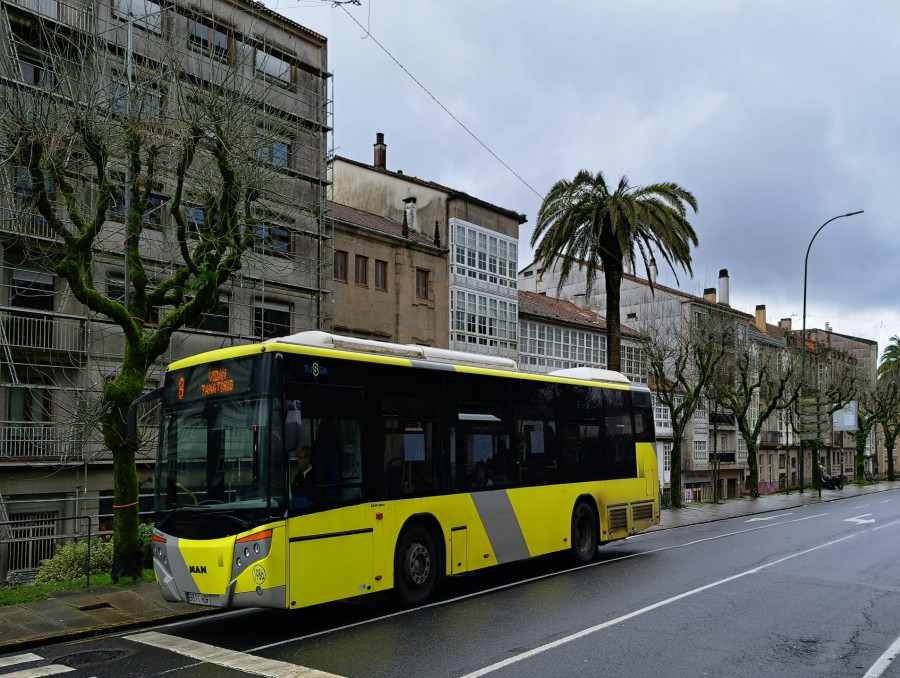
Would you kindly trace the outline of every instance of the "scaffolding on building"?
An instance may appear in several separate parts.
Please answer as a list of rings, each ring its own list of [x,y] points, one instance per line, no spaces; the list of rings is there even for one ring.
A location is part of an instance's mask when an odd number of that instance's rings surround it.
[[[221,291],[220,302],[196,327],[177,331],[148,374],[147,389],[160,385],[168,362],[194,353],[308,329],[328,329],[334,229],[327,209],[332,197],[326,169],[332,153],[332,88],[323,38],[250,0],[207,0],[200,5],[133,0],[0,0],[0,104],[39,111],[41,96],[83,102],[71,92],[83,80],[92,78],[94,107],[113,119],[129,101],[152,107],[168,121],[177,113],[176,86],[186,82],[225,94],[223,101],[256,111],[245,132],[259,172],[267,177],[254,208],[255,246],[245,253],[242,267]],[[73,475],[94,462],[107,471],[104,479],[85,477],[79,491],[86,495],[107,489],[111,456],[104,448],[99,430],[101,388],[120,365],[125,351],[121,327],[79,303],[52,267],[61,242],[31,200],[33,188],[25,168],[0,164],[0,427],[0,466],[25,474],[66,469]],[[162,180],[147,203],[140,252],[152,286],[175,270],[175,225],[168,209],[173,187]],[[93,274],[98,292],[127,304],[130,285],[124,260],[124,213],[113,206],[94,250]],[[204,186],[185,184],[184,213],[197,238],[216,215],[204,214]],[[97,196],[88,173],[77,176],[85,185],[82,208],[89,211]],[[139,457],[152,465],[156,435],[146,436]],[[9,472],[0,488],[6,496],[16,498],[15,473]],[[55,214],[70,226],[67,208],[56,190]]]

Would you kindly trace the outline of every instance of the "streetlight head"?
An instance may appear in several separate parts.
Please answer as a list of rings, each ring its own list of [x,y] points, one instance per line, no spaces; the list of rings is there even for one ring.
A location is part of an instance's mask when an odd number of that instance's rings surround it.
[[[844,217],[847,217],[855,215],[864,213],[864,210],[861,210],[857,211],[845,214]]]

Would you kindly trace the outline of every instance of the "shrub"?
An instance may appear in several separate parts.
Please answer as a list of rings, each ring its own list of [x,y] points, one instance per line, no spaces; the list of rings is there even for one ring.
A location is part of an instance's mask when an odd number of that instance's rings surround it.
[[[153,569],[152,542],[153,524],[140,523],[139,528],[139,539],[141,547],[142,567],[145,569]]]
[[[88,556],[88,540],[80,540],[66,543],[58,547],[57,551],[53,558],[42,561],[42,566],[34,581],[41,583],[70,581],[85,575]],[[111,571],[113,550],[112,542],[106,542],[99,538],[92,538],[90,544],[90,575],[107,574]]]

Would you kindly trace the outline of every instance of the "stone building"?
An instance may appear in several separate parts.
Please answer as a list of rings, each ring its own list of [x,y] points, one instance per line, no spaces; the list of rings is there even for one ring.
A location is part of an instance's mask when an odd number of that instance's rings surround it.
[[[516,359],[518,355],[517,247],[519,226],[526,221],[525,216],[445,186],[387,169],[387,147],[380,132],[376,138],[372,165],[337,156],[332,163],[332,177],[335,202],[403,224],[413,238],[426,238],[449,247],[449,260],[439,263],[447,269],[448,286],[441,288],[434,283],[445,276],[442,270],[418,268],[408,274],[414,275],[417,294],[434,295],[435,312],[439,312],[438,296],[445,297],[449,306],[449,330],[437,347],[483,353]],[[352,320],[346,317],[342,308],[334,306],[335,326],[350,327]]]
[[[334,224],[334,279],[331,298],[334,307],[332,329],[339,334],[404,344],[408,343],[436,347],[446,347],[449,330],[449,300],[445,292],[448,287],[448,250],[439,240],[410,229],[406,224],[334,202],[331,213]]]
[[[0,0],[0,102],[6,115],[12,110],[40,112],[45,102],[102,117],[111,125],[140,106],[144,113],[169,120],[181,110],[177,94],[191,88],[248,112],[238,131],[247,145],[249,161],[268,181],[253,207],[255,242],[217,307],[193,327],[174,333],[168,352],[151,367],[147,388],[159,385],[168,362],[202,351],[328,325],[327,303],[332,261],[326,170],[331,124],[327,39],[252,0],[209,0],[159,3],[153,0]],[[120,327],[80,305],[44,256],[59,246],[55,234],[33,206],[33,183],[23,167],[0,165],[0,513],[0,521],[22,520],[3,536],[16,542],[4,552],[0,546],[0,573],[32,569],[51,554],[55,536],[102,529],[112,514],[112,460],[99,437],[97,402],[103,383],[119,369],[125,345]],[[169,177],[163,177],[148,189],[139,253],[152,286],[171,272],[178,250],[170,206],[175,188]],[[126,191],[122,190],[106,216],[89,271],[99,292],[126,305],[132,288],[124,267]],[[190,238],[199,239],[218,219],[205,208],[203,176],[184,185],[183,201]],[[138,460],[142,512],[151,512],[155,443],[151,439]],[[70,176],[88,210],[98,201],[97,181],[89,171]],[[112,181],[126,186],[129,168],[114,155]],[[48,188],[55,213],[69,220],[58,186]],[[139,322],[150,325],[159,321],[158,310]],[[73,516],[94,516],[91,525]]]

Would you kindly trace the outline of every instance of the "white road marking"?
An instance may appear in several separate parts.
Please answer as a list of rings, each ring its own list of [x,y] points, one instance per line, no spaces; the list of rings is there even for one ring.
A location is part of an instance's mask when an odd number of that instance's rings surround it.
[[[341,678],[333,674],[281,661],[269,659],[161,633],[151,631],[124,637],[129,640],[160,648],[201,661],[257,675],[267,676],[273,678]]]
[[[792,511],[791,513],[786,513],[775,516],[770,516],[759,518],[752,518],[745,521],[746,522],[758,522],[774,520],[780,518],[785,517],[783,516],[793,515]]]
[[[56,675],[76,670],[62,665],[51,664],[49,665],[16,671],[8,674],[3,674],[3,678],[41,678],[46,676]]]
[[[863,514],[862,515],[850,518],[844,520],[844,522],[850,522],[858,524],[863,524],[874,523],[876,519],[872,518],[866,519],[867,516],[871,516],[871,513]]]
[[[39,661],[44,659],[40,656],[32,653],[24,654],[6,657],[4,658],[0,657],[0,668],[28,662]]]
[[[889,503],[889,502],[893,501],[892,499],[889,499],[878,502],[881,504]]]
[[[819,545],[781,558],[771,562],[740,573],[679,594],[611,620],[596,625],[557,640],[532,649],[465,675],[461,678],[478,678],[529,658],[593,634],[599,631],[691,596],[751,575],[793,559],[853,538],[863,534],[894,525],[900,525],[900,520],[878,527],[844,536]]]
[[[879,678],[893,661],[900,650],[900,636],[894,642],[876,661],[862,678]]]
[[[861,505],[854,507],[853,507],[849,510],[856,510],[868,507],[871,504],[864,504],[866,505]]]

